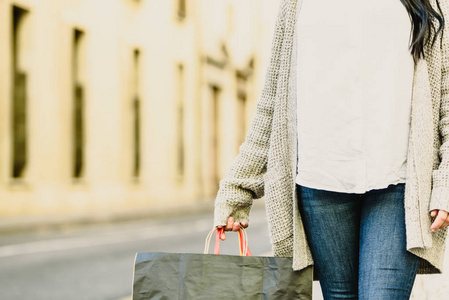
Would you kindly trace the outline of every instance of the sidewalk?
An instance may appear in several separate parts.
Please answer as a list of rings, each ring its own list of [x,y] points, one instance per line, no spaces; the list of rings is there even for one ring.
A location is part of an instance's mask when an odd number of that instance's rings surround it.
[[[214,207],[214,198],[208,198],[189,204],[183,205],[180,203],[175,206],[159,207],[147,207],[116,211],[107,211],[83,213],[78,213],[58,215],[38,216],[29,216],[5,218],[0,218],[0,234],[54,230],[69,226],[83,226],[91,224],[112,223],[116,223],[142,219],[156,219],[193,214],[208,213],[213,213]]]
[[[449,238],[446,244],[447,251],[444,260],[443,274],[419,275],[416,278],[412,294],[411,299],[416,300],[424,300],[428,299],[437,300],[444,300],[449,299]]]

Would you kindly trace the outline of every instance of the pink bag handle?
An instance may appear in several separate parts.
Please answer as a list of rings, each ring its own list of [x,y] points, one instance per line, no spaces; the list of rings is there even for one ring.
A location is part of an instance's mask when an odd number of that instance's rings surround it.
[[[224,229],[223,227],[221,228],[215,228],[211,230],[206,238],[206,241],[204,250],[204,254],[208,254],[208,249],[209,251],[211,237],[214,231],[216,232],[216,240],[214,250],[214,254],[219,254],[220,252],[219,245],[220,247],[220,235],[223,233]],[[248,239],[247,234],[244,228],[242,227],[241,226],[238,232],[239,236],[239,245],[240,255],[243,256],[252,256],[252,255],[248,246]]]

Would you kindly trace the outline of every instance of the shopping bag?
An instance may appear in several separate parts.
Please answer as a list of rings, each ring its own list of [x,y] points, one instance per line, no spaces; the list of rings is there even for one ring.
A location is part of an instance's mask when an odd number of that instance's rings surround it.
[[[252,256],[248,246],[248,238],[245,230],[242,226],[238,232],[240,256],[236,255],[219,255],[220,235],[224,229],[212,229],[206,238],[204,254],[151,252],[137,253],[135,257],[132,296],[132,300],[163,299],[222,300],[291,299],[312,299],[313,265],[298,271],[292,271],[292,258],[276,257]],[[214,250],[214,254],[208,254],[210,241],[214,231],[216,231],[216,238]]]

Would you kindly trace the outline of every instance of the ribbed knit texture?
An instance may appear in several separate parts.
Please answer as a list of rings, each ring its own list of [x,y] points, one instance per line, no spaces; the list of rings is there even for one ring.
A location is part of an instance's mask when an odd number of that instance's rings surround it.
[[[232,215],[237,223],[246,220],[251,227],[249,215],[253,200],[265,197],[266,213],[269,229],[269,234],[275,256],[286,257],[293,257],[293,270],[300,270],[314,263],[306,238],[296,199],[296,185],[294,181],[297,169],[296,70],[296,37],[294,33],[296,17],[303,0],[281,0],[276,21],[269,65],[267,70],[261,97],[256,105],[256,111],[251,123],[244,142],[239,149],[239,153],[227,171],[225,178],[221,180],[215,203],[214,226],[226,224],[227,218]],[[407,162],[407,178],[405,194],[405,203],[407,238],[407,249],[422,258],[418,274],[442,273],[442,269],[447,233],[447,227],[430,233],[430,226],[433,220],[428,213],[433,209],[449,210],[449,34],[447,28],[443,35],[438,36],[432,48],[429,43],[425,48],[426,59],[419,59],[415,66],[413,88],[412,111]],[[446,21],[446,29],[449,25],[449,0],[440,0],[439,3]],[[431,0],[431,5],[438,11],[436,0]],[[439,23],[434,19],[434,23],[437,29]]]

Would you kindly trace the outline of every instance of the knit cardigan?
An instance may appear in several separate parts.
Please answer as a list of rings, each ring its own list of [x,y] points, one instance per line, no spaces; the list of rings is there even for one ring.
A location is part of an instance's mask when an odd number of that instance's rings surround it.
[[[261,97],[256,104],[256,110],[245,139],[239,149],[239,153],[227,170],[225,177],[220,181],[219,188],[215,201],[214,226],[227,224],[227,219],[230,215],[238,222],[247,221],[250,227],[249,213],[254,199],[264,198],[270,238],[274,255],[278,257],[293,257],[292,270],[300,270],[314,264],[297,204],[295,177],[297,169],[297,137],[296,50],[297,38],[294,30],[297,16],[303,0],[281,0],[276,21],[269,62]],[[448,227],[431,232],[430,227],[434,219],[430,215],[430,210],[437,209],[449,210],[449,33],[446,28],[449,21],[449,0],[438,0],[446,23],[443,34],[438,35],[433,46],[429,43],[424,47],[425,58],[418,59],[414,67],[411,118],[407,158],[407,174],[404,199],[407,245],[407,250],[421,258],[418,274],[442,273],[443,261]],[[432,7],[439,12],[436,0],[431,0]],[[439,25],[438,20],[433,20],[436,29]],[[432,30],[430,38],[436,34]]]

